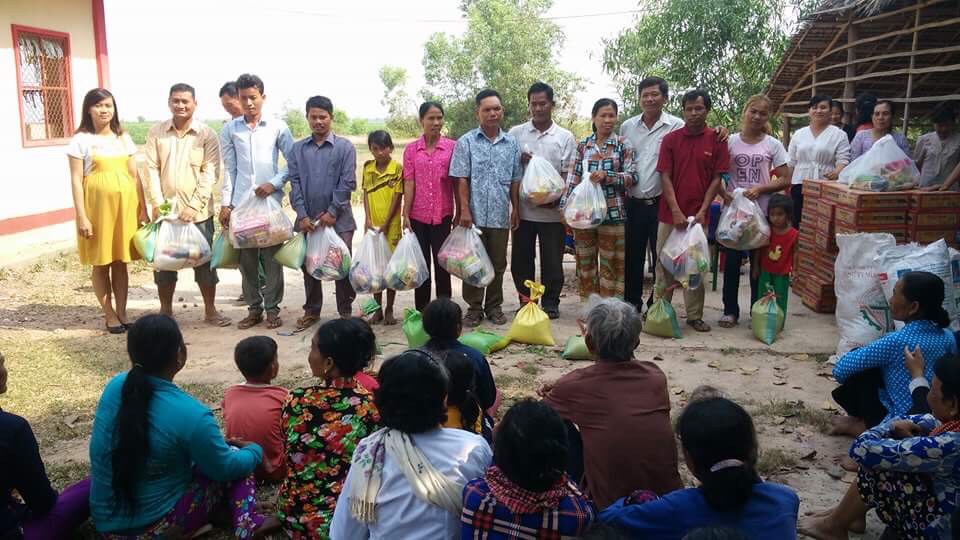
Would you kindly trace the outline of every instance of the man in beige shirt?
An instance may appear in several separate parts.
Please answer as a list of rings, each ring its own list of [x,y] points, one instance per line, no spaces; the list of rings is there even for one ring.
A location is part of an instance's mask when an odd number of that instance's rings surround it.
[[[193,222],[212,247],[214,230],[214,213],[213,188],[220,174],[220,152],[218,136],[208,125],[192,119],[196,104],[194,87],[179,82],[171,87],[168,102],[172,118],[154,126],[149,130],[144,148],[149,181],[144,190],[155,220],[159,214],[158,208],[165,200],[170,202],[180,221]],[[208,263],[194,268],[195,279],[203,297],[206,322],[216,326],[228,326],[231,322],[214,308],[217,279],[216,271]],[[157,270],[154,274],[161,305],[161,313],[172,315],[172,302],[177,280],[177,272]]]

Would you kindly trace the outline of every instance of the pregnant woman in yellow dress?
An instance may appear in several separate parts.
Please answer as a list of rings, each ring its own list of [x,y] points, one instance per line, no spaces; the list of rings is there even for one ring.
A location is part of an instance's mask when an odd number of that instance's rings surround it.
[[[134,154],[138,151],[131,138],[121,128],[113,95],[105,89],[97,88],[88,92],[84,98],[81,123],[67,149],[69,160],[78,234],[78,251],[81,264],[92,266],[93,288],[102,309],[108,331],[116,335],[125,332],[129,322],[126,311],[128,288],[127,264],[140,257],[131,243],[140,222],[147,221],[142,188],[137,178]]]

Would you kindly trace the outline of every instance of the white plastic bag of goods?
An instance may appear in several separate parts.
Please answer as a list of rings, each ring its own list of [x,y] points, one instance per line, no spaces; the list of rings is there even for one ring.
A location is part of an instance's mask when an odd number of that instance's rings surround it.
[[[942,279],[944,283],[944,301],[943,306],[952,322],[958,318],[957,307],[954,300],[955,292],[949,249],[945,240],[941,239],[933,243],[923,246],[913,243],[886,248],[880,251],[878,259],[880,272],[879,280],[885,294],[888,298],[892,297],[896,283],[903,274],[912,271],[924,271],[932,273]],[[896,328],[903,328],[903,322],[896,322]]]
[[[836,240],[839,250],[835,265],[835,289],[837,297],[836,317],[839,334],[837,356],[874,341],[893,328],[888,300],[879,281],[880,270],[876,262],[880,250],[896,246],[895,238],[889,233],[860,233],[856,234],[836,234]]]

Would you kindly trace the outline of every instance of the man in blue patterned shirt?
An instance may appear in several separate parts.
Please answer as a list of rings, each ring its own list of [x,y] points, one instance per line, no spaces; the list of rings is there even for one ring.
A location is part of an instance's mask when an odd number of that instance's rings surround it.
[[[494,279],[485,290],[463,283],[463,296],[469,307],[463,322],[465,326],[476,327],[486,318],[499,326],[508,322],[502,311],[503,296],[502,283],[506,265],[506,253],[510,230],[519,227],[519,185],[522,175],[520,163],[521,150],[515,138],[503,131],[500,126],[503,115],[503,108],[498,92],[489,89],[479,92],[475,99],[479,127],[467,132],[458,140],[451,160],[449,176],[457,180],[457,200],[460,219],[457,225],[468,228],[476,225],[482,232],[481,239],[495,270]]]

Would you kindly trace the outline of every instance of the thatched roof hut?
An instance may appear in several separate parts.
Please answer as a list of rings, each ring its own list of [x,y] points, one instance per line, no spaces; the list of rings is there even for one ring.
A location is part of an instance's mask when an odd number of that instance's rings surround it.
[[[766,91],[774,104],[774,110],[787,119],[805,116],[809,97],[815,94],[828,94],[842,102],[848,115],[852,115],[855,96],[863,91],[897,102],[904,129],[911,119],[928,113],[941,102],[960,100],[960,0],[826,0],[818,10],[802,21]]]

